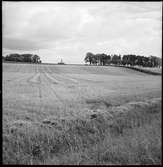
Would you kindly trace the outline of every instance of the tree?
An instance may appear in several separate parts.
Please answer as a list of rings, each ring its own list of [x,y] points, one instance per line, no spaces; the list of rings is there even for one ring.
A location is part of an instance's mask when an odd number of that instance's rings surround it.
[[[101,64],[104,65],[106,64],[107,56],[107,55],[103,53],[102,55],[101,53]]]
[[[159,67],[161,64],[161,59],[155,56],[150,56],[150,60],[151,60],[152,67]]]
[[[131,54],[127,56],[129,56],[129,63],[132,67],[133,66],[136,64],[136,55]]]
[[[37,55],[33,55],[32,58],[32,62],[35,63],[39,63],[40,59],[41,58]]]
[[[115,55],[107,55],[104,53],[99,53],[94,55],[93,53],[89,52],[88,52],[84,60],[87,64],[88,61],[90,64],[101,65],[107,65],[111,63],[121,65],[119,64],[126,65],[136,66],[135,65],[146,67],[158,67],[162,66],[162,59],[155,56],[152,56],[148,57],[132,54],[123,55],[123,57],[121,57],[120,53],[119,55],[113,54]]]
[[[95,55],[97,63],[95,64],[101,65],[101,54],[97,54]]]
[[[7,56],[3,58],[7,61],[24,62],[37,63],[41,62],[40,61],[40,57],[38,55],[28,54],[19,54],[15,53],[13,54],[7,55]]]
[[[120,64],[121,60],[121,56],[119,56],[115,54],[112,56],[112,58],[111,62],[114,64]]]
[[[105,60],[107,65],[111,63],[111,56],[109,55],[107,55],[106,60]]]
[[[90,52],[88,52],[87,51],[86,56],[84,60],[87,64],[88,61],[90,64],[90,66],[93,62],[93,60],[94,54]]]

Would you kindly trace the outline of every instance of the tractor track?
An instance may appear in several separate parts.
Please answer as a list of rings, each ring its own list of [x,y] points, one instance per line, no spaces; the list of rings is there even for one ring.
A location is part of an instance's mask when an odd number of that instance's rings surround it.
[[[43,73],[45,78],[48,79],[46,80],[50,82],[47,82],[48,86],[49,89],[50,87],[50,91],[51,89],[53,93],[56,97],[61,103],[62,105],[64,102],[64,101],[56,92],[56,91],[53,86],[54,84],[54,83],[49,77],[46,72],[44,73]]]
[[[40,104],[42,100],[41,101],[42,97],[41,84],[41,76],[40,78],[41,73],[39,71],[39,66],[35,66],[37,67],[36,70],[36,74],[35,78],[32,79],[37,79],[36,78],[37,75],[38,80],[37,84],[38,82],[38,88],[39,94]],[[32,80],[32,81],[33,81],[34,80]]]
[[[40,79],[38,78],[40,78],[40,74],[38,73],[37,73],[34,75],[29,79],[28,80],[27,82],[31,83],[38,84],[40,83]]]
[[[48,74],[51,74],[50,77],[52,80],[54,78],[55,81],[56,80],[57,81],[59,82],[58,83],[63,85],[67,85],[67,82],[64,81],[67,81],[73,84],[78,84],[79,82],[75,79],[62,73],[63,74],[59,74],[59,75],[55,73],[52,72],[54,71],[50,70],[47,66],[46,68],[46,72],[47,70]],[[58,80],[55,78],[54,77],[53,74],[54,74],[55,74],[58,79]],[[60,82],[59,80],[63,80],[61,81]]]
[[[37,75],[35,74],[34,74],[25,81],[28,83],[34,83],[30,81]]]

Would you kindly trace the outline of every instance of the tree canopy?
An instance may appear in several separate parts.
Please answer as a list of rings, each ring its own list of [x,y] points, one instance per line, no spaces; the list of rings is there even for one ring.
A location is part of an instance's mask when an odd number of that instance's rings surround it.
[[[111,64],[118,65],[126,65],[135,66],[152,67],[158,67],[162,66],[162,59],[158,57],[154,56],[150,56],[148,57],[132,54],[127,54],[122,56],[120,55],[115,54],[111,55],[103,54],[105,53],[99,54],[101,53],[96,54],[90,53],[92,52],[87,52],[84,61],[86,62],[84,63],[89,63],[91,65],[107,65]]]
[[[12,53],[14,54],[10,54],[5,57],[3,57],[3,60],[6,61],[23,62],[36,63],[41,63],[40,57],[38,55],[30,54],[22,54]]]

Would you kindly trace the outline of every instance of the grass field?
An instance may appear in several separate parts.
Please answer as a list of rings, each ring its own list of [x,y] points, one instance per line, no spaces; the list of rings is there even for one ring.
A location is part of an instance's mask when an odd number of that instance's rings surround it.
[[[162,67],[147,67],[133,66],[126,66],[128,67],[124,66],[119,66],[121,67],[130,68],[128,69],[133,69],[133,70],[141,72],[146,73],[153,75],[161,75],[162,73]]]
[[[162,66],[161,68],[153,67],[154,68],[146,67],[141,67],[141,69],[143,69],[148,70],[153,72],[162,73]]]
[[[106,66],[105,67],[99,66],[52,65],[30,64],[3,63],[3,145],[3,163],[6,164],[161,164],[161,76],[154,76],[125,68]]]

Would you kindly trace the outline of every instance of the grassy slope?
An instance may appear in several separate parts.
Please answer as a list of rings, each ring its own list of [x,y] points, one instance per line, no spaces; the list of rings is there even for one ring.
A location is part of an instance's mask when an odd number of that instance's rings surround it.
[[[14,83],[13,86],[17,86],[17,91],[21,91],[20,86],[25,85],[27,90],[26,78],[32,77],[32,81],[39,83],[39,77],[33,74],[35,70],[40,72],[50,71],[56,75],[59,74],[57,79],[64,82],[69,80],[60,76],[66,73],[72,79],[84,79],[83,84],[91,84],[88,93],[93,92],[89,99],[85,93],[86,102],[90,111],[85,118],[79,116],[77,118],[72,115],[63,116],[59,119],[48,107],[39,107],[40,111],[29,110],[30,112],[26,111],[30,105],[23,104],[27,100],[17,98],[16,103],[14,100],[17,94],[12,98],[12,94],[8,95],[3,93],[4,101],[10,99],[9,109],[4,106],[3,121],[3,163],[8,164],[161,164],[161,102],[159,98],[153,99],[151,97],[160,97],[160,93],[156,92],[157,84],[153,83],[154,78],[148,77],[142,73],[128,69],[112,67],[102,67],[62,66],[62,68],[59,66],[38,66],[37,70],[35,65],[18,65],[11,64],[8,66],[4,66],[4,73],[3,80],[12,79],[16,77],[26,77],[23,82],[19,81]],[[46,77],[41,74],[42,84],[46,86],[46,91],[43,95],[46,93],[50,94],[49,98],[53,98],[50,93],[50,88],[54,88],[48,83],[53,75],[48,73]],[[31,97],[36,96],[34,88],[30,84],[28,94],[32,87]],[[63,91],[62,95],[66,93],[67,89],[64,84],[64,87],[58,87],[59,91]],[[106,93],[108,86],[112,90],[117,91],[112,94],[108,92]],[[104,90],[102,93],[95,96],[96,89]],[[83,108],[74,107],[73,112],[77,112]],[[92,83],[93,80],[101,82],[102,78],[106,82],[102,83],[98,82]],[[138,91],[142,91],[142,95],[135,96]],[[143,88],[142,85],[149,82],[151,83]],[[48,101],[47,105],[49,106],[54,101]],[[17,105],[19,110],[15,110],[14,105]],[[23,107],[18,106],[22,101]],[[6,72],[13,75],[6,76]],[[145,88],[150,90],[145,93]],[[121,95],[124,91],[127,95]],[[134,90],[135,85],[139,87]],[[7,87],[9,83],[5,82]],[[148,102],[144,99],[150,99]],[[109,97],[105,96],[109,93]],[[11,102],[14,104],[12,108]],[[86,79],[91,80],[86,82]],[[13,87],[10,86],[13,92]],[[23,85],[16,85],[19,83]],[[22,86],[22,93],[24,88]],[[59,96],[61,97],[63,101],[63,96]],[[152,93],[151,89],[154,88]],[[109,75],[107,79],[106,75]],[[77,93],[75,91],[73,95]],[[126,80],[128,80],[128,85]],[[39,102],[36,106],[40,104]]]
[[[8,127],[4,127],[3,142],[3,162],[6,164],[124,164],[161,164],[161,103],[160,99],[153,99],[147,102],[141,102],[129,103],[124,106],[113,107],[104,113],[96,113],[91,115],[87,120],[78,119],[72,120],[51,118],[40,123],[35,123],[28,121],[16,121],[11,123]]]
[[[121,67],[127,68],[141,72],[153,75],[161,75],[161,69],[159,68],[148,68],[138,67],[134,67],[121,66]]]

